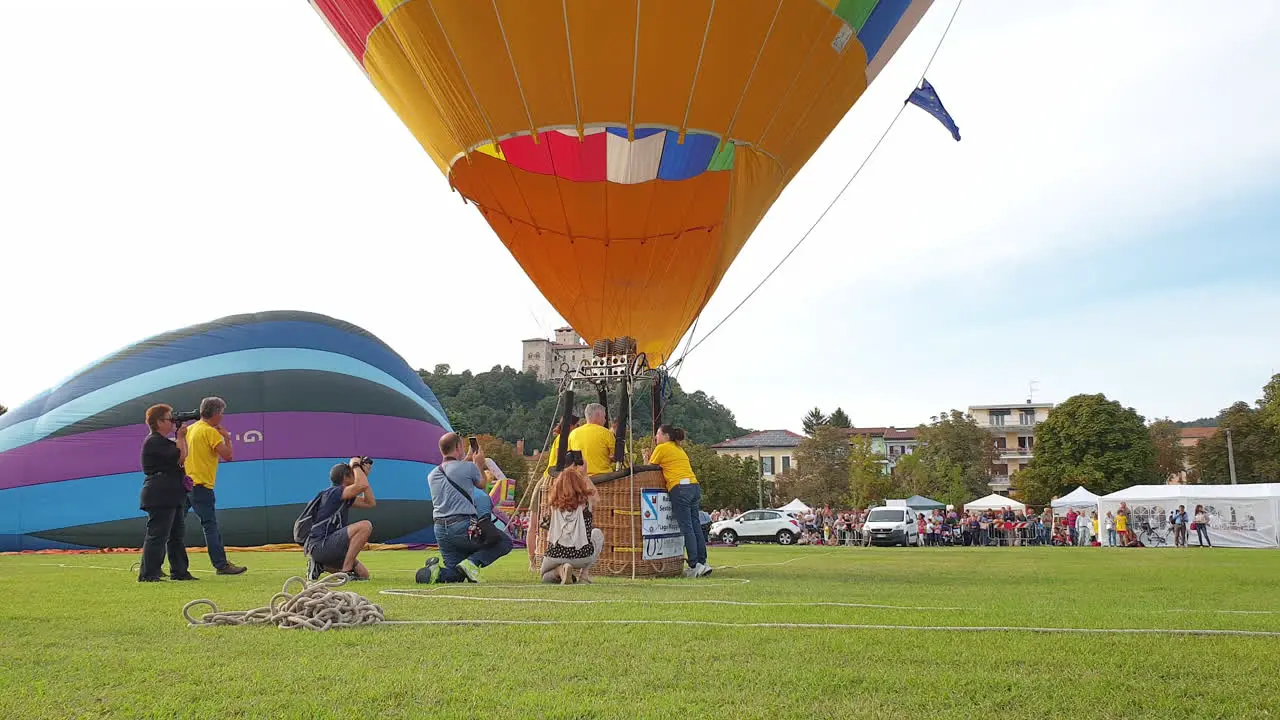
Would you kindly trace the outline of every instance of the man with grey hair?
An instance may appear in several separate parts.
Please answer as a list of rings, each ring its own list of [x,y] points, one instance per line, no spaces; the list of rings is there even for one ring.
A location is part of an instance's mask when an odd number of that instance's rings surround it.
[[[607,426],[607,413],[605,407],[597,402],[586,405],[584,413],[587,422],[569,433],[568,449],[581,452],[586,465],[588,475],[597,475],[609,473],[613,470],[613,458],[615,447],[614,435]]]
[[[188,454],[185,463],[185,471],[193,484],[190,494],[191,506],[200,518],[210,561],[219,575],[233,575],[243,573],[247,568],[228,562],[220,533],[216,513],[214,489],[219,463],[232,461],[233,457],[231,433],[222,427],[223,414],[227,403],[219,397],[207,397],[202,400],[199,409],[200,419],[187,430]]]

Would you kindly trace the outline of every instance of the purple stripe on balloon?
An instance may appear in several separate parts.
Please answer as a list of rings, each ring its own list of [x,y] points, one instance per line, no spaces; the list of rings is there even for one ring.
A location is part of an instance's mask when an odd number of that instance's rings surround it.
[[[224,415],[223,426],[233,434],[234,461],[368,455],[375,459],[395,459],[437,464],[440,460],[438,441],[445,431],[439,426],[422,421],[388,416],[316,412],[267,412]],[[34,485],[65,480],[140,471],[140,448],[148,433],[145,423],[43,440],[0,454],[0,489]]]

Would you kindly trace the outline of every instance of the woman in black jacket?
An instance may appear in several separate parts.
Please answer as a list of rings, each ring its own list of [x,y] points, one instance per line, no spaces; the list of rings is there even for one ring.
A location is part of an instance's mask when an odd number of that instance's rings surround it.
[[[146,412],[146,421],[151,430],[142,447],[141,464],[145,477],[140,496],[140,508],[148,513],[139,578],[139,582],[154,582],[162,579],[162,567],[167,546],[171,577],[175,580],[196,580],[188,568],[188,559],[184,543],[185,517],[187,506],[187,490],[183,466],[187,453],[184,427],[178,430],[176,442],[166,437],[175,430],[171,406],[160,404],[150,407]]]

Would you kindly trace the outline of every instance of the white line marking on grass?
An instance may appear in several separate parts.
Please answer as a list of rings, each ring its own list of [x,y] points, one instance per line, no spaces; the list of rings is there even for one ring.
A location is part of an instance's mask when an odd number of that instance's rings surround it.
[[[724,565],[716,566],[712,569],[736,569],[750,567],[768,567],[779,566],[802,560],[810,559],[814,557],[820,557],[838,554],[836,550],[801,556],[796,557],[783,561],[768,563],[752,563],[736,565]]]
[[[812,602],[785,602],[741,601],[708,599],[686,600],[612,599],[572,599],[501,597],[445,594],[436,594],[440,589],[383,589],[379,594],[434,599],[474,600],[496,602],[572,604],[635,604],[658,605],[721,605],[759,607],[834,607],[923,611],[942,610],[949,611],[965,610],[969,608],[909,606],[857,603],[816,601]]]
[[[465,619],[461,620],[391,620],[381,623],[387,625],[486,626],[635,625],[659,625],[762,629],[885,630],[932,632],[984,632],[1013,633],[1020,632],[1050,634],[1107,634],[1130,635],[1280,637],[1280,632],[1220,629],[1118,628],[1022,627],[1014,626],[928,626],[873,624],[793,623],[742,623],[684,620],[522,620]]]
[[[1251,615],[1261,615],[1280,614],[1280,611],[1270,610],[1243,610],[1221,609],[1171,609],[1164,611],[1168,613],[1197,613],[1202,612],[1207,613],[1228,614]]]
[[[51,567],[56,567],[66,569],[85,569],[114,570],[130,572],[136,572],[134,567],[127,568],[91,565],[56,563],[41,563],[40,566]],[[188,569],[193,573],[198,573],[213,574],[217,571],[212,570],[194,569]]]

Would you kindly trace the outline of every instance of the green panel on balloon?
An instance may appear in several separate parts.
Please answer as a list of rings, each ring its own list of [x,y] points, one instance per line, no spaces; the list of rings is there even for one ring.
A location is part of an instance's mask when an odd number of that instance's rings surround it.
[[[841,0],[835,11],[836,15],[852,26],[856,31],[860,31],[880,0]]]
[[[710,160],[707,169],[708,171],[731,170],[734,164],[735,150],[735,145],[731,142],[726,142],[723,147],[717,150]]]

